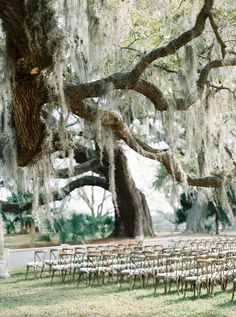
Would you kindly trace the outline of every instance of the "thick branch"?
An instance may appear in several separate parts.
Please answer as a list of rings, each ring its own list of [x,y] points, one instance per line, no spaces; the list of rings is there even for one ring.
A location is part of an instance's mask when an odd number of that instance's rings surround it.
[[[68,168],[62,169],[57,170],[57,177],[60,178],[65,178],[72,177],[80,175],[89,171],[93,171],[97,169],[98,168],[100,164],[100,160],[99,158],[95,158],[95,159],[90,160],[81,164],[77,164],[77,165],[73,167],[72,176],[70,171]]]
[[[200,94],[202,94],[205,84],[206,84],[209,73],[213,68],[226,67],[231,66],[235,66],[236,64],[236,58],[231,58],[233,59],[228,59],[214,60],[205,65],[201,71],[200,74],[197,84],[199,89]]]
[[[52,195],[53,195],[53,200],[56,201],[64,199],[65,197],[71,193],[74,189],[79,188],[85,186],[98,186],[103,188],[107,191],[109,187],[106,179],[102,177],[92,176],[85,176],[83,177],[77,178],[76,180],[72,181],[58,191],[54,191]],[[45,202],[44,197],[41,202],[41,204],[44,204]]]
[[[229,156],[235,168],[236,168],[236,162],[234,158],[233,154],[229,147],[226,145],[224,146],[225,150]]]
[[[189,185],[203,187],[214,187],[216,188],[221,186],[223,181],[220,178],[212,176],[213,177],[199,178],[193,178],[187,175],[183,170],[181,164],[177,161],[172,153],[168,151],[162,151],[151,147],[142,141],[132,134],[128,127],[122,119],[121,115],[115,111],[103,110],[98,108],[97,104],[93,103],[81,103],[79,107],[77,107],[77,104],[73,102],[72,98],[69,103],[74,114],[78,115],[91,122],[95,123],[98,117],[101,121],[101,124],[104,126],[110,127],[118,138],[124,140],[127,145],[132,149],[141,155],[148,158],[158,161],[163,164],[166,168],[169,174],[178,182],[187,182]]]
[[[167,44],[166,46],[158,48],[143,56],[143,57],[140,61],[134,68],[131,72],[131,76],[132,80],[137,81],[143,73],[148,66],[153,62],[159,58],[174,54],[178,49],[184,46],[195,38],[199,37],[204,31],[206,19],[208,18],[213,6],[213,0],[205,0],[204,5],[197,17],[196,22],[193,28],[183,33],[178,37]]]
[[[190,175],[189,177],[188,175],[187,180],[188,185],[192,186],[201,187],[215,188],[219,188],[221,187],[223,183],[223,179],[219,177],[216,176],[212,176],[200,178],[192,178]]]
[[[217,40],[221,47],[221,49],[222,57],[225,58],[226,51],[226,47],[227,47],[223,40],[222,39],[220,35],[218,30],[218,26],[217,26],[211,13],[209,13],[209,19],[213,30],[215,34]]]
[[[62,200],[63,199],[68,195],[75,189],[85,186],[98,186],[103,188],[108,191],[108,184],[106,179],[102,177],[92,176],[85,176],[72,181],[58,191],[53,191],[52,196],[54,201]],[[4,212],[9,212],[20,213],[26,210],[28,210],[32,208],[33,201],[29,199],[29,201],[22,203],[12,203],[4,201],[0,201],[1,211]],[[46,199],[42,193],[40,196],[40,205],[44,205],[46,203]]]

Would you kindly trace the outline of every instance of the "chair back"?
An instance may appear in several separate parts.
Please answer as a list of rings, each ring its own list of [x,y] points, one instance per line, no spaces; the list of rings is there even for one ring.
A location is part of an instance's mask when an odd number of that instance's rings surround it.
[[[34,260],[35,264],[37,262],[44,263],[46,254],[46,251],[44,250],[36,250],[34,253]]]

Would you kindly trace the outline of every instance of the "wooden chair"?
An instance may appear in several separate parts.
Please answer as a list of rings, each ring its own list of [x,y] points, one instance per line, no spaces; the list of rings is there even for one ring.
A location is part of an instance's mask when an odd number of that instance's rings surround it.
[[[208,294],[210,294],[210,296],[213,292],[213,289],[215,285],[219,284],[220,285],[222,290],[224,290],[225,280],[224,272],[224,268],[225,260],[223,259],[211,259],[210,276],[209,274],[208,283]]]
[[[157,272],[155,278],[155,285],[154,294],[156,291],[157,287],[160,280],[163,280],[165,288],[164,289],[165,294],[167,294],[167,288],[170,293],[172,282],[175,282],[177,289],[178,295],[179,293],[179,287],[180,277],[179,273],[181,270],[181,258],[169,257],[170,258],[166,258],[165,265],[165,271],[163,272]]]
[[[234,280],[236,275],[236,256],[229,256],[225,257],[225,262],[223,275],[224,277],[224,283],[223,290],[226,290],[228,282]]]
[[[146,251],[143,251],[144,256],[145,256],[143,268],[144,276],[144,281],[143,285],[145,288],[148,284],[148,281],[150,277],[153,279],[153,283],[155,283],[155,275],[156,271],[158,268],[159,264],[159,260],[158,258],[159,254],[152,251]]]
[[[78,276],[77,287],[78,287],[81,281],[81,279],[83,276],[86,280],[86,286],[91,285],[91,280],[97,278],[97,282],[99,286],[99,269],[98,271],[99,263],[102,258],[102,254],[99,252],[88,252],[86,261],[84,264],[84,266],[80,267],[78,271]]]
[[[86,256],[86,250],[84,249],[76,249],[74,256],[74,257],[73,261],[71,265],[72,269],[72,274],[73,280],[74,282],[76,272],[79,272],[79,269],[85,266],[86,266],[87,257]]]
[[[120,275],[120,289],[121,289],[124,278],[126,276],[130,286],[130,289],[133,289],[135,286],[136,281],[139,277],[140,283],[143,287],[144,283],[144,269],[143,271],[144,266],[144,262],[145,256],[142,254],[136,252],[132,252],[130,255],[130,260],[127,264],[127,268],[123,270],[121,270]],[[132,283],[133,281],[133,285]]]
[[[184,278],[184,286],[185,284],[184,293],[184,298],[186,295],[187,287],[189,283],[193,286],[194,294],[195,297],[196,291],[197,288],[197,295],[199,299],[199,297],[201,292],[201,288],[203,285],[206,286],[208,293],[208,290],[209,276],[211,272],[211,260],[209,259],[197,259],[196,262],[196,274],[194,275],[188,276]]]
[[[102,284],[104,284],[106,274],[108,277],[108,281],[109,283],[111,278],[112,282],[113,284],[114,282],[114,277],[117,273],[117,272],[114,268],[114,267],[117,263],[117,254],[116,250],[110,251],[113,249],[109,250],[109,249],[104,252],[102,252],[101,262],[99,263],[98,264],[98,273],[102,278]]]
[[[58,262],[58,260],[60,249],[56,248],[52,248],[51,250],[50,248],[49,255],[49,259],[46,259],[44,262],[45,265],[44,266],[43,271],[45,267],[45,266],[49,266],[48,267],[49,276],[51,276],[51,272],[52,266],[57,264]]]
[[[44,267],[45,263],[45,259],[46,251],[44,250],[36,250],[34,253],[34,258],[32,262],[28,262],[26,266],[26,274],[25,279],[27,279],[29,270],[31,267],[34,271],[34,275],[36,279],[37,277],[37,270],[40,269],[40,277],[42,277]]]
[[[52,284],[54,277],[55,273],[58,272],[62,283],[63,282],[64,282],[66,278],[66,277],[68,273],[71,279],[72,275],[72,265],[74,257],[74,252],[68,253],[70,252],[63,253],[65,252],[61,252],[59,255],[58,262],[57,264],[52,266],[52,270],[51,281]]]

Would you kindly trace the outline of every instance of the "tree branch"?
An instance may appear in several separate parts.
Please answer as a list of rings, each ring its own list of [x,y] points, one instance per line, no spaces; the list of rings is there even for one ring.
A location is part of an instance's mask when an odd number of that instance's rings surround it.
[[[236,58],[231,58],[233,59],[228,59],[214,60],[206,64],[201,71],[200,74],[199,78],[197,82],[197,87],[198,85],[200,95],[203,93],[204,87],[206,84],[209,73],[212,70],[210,69],[222,67],[235,66],[236,64]]]
[[[225,58],[226,52],[226,47],[227,47],[226,45],[222,39],[219,33],[218,28],[218,27],[215,22],[211,12],[209,14],[209,19],[213,30],[215,34],[217,40],[221,47],[221,51],[223,59]]]
[[[159,58],[174,54],[177,50],[201,35],[204,30],[206,20],[213,6],[213,0],[205,0],[204,5],[197,17],[194,27],[190,30],[183,33],[178,37],[167,44],[166,46],[157,48],[146,54],[142,58],[130,72],[116,73],[106,78],[98,80],[93,82],[80,84],[78,85],[65,84],[65,93],[70,99],[70,90],[72,94],[77,95],[77,104],[87,98],[97,97],[105,95],[112,89],[130,89],[143,94],[153,102],[157,110],[163,111],[167,109],[167,104],[161,91],[152,84],[140,79],[141,76],[146,69],[151,63]],[[187,108],[185,106],[180,108]]]
[[[178,37],[167,44],[166,46],[158,48],[144,55],[142,59],[138,62],[131,72],[131,80],[135,82],[139,80],[140,77],[148,66],[154,61],[160,58],[170,55],[174,54],[177,50],[201,35],[204,31],[206,19],[208,18],[213,6],[213,0],[205,0],[204,5],[197,17],[194,27],[190,30],[183,33]]]
[[[101,121],[101,124],[104,126],[110,127],[118,138],[124,140],[127,145],[132,149],[141,155],[150,159],[158,161],[163,164],[166,168],[168,173],[178,182],[187,182],[190,186],[208,187],[219,188],[223,183],[223,179],[216,176],[212,176],[203,178],[194,178],[186,174],[183,169],[181,165],[171,152],[166,150],[162,151],[151,147],[132,134],[125,122],[122,119],[121,115],[117,112],[113,111],[105,110],[98,108],[97,104],[87,103],[85,106],[85,102],[80,104],[80,108],[75,105],[75,110],[73,107],[74,104],[71,104],[72,111],[76,114],[91,122],[95,123],[98,117]]]
[[[155,67],[165,71],[165,72],[170,73],[177,74],[178,72],[169,68],[168,66],[164,65],[154,64],[153,67]]]
[[[95,158],[80,164],[77,164],[77,165],[73,167],[72,176],[69,169],[68,168],[62,169],[58,169],[56,173],[56,176],[59,178],[65,178],[72,177],[80,175],[89,171],[93,171],[97,169],[98,168],[100,164],[100,160],[99,158]]]
[[[85,176],[83,177],[77,178],[76,180],[72,181],[63,187],[58,191],[53,191],[52,196],[54,201],[58,201],[63,199],[68,195],[75,189],[85,186],[98,186],[103,188],[107,191],[109,187],[107,181],[104,177],[90,176]],[[31,200],[30,200],[23,203],[12,203],[5,201],[0,201],[0,210],[3,212],[9,212],[20,213],[24,211],[32,208],[33,201]],[[44,205],[46,202],[45,196],[41,193],[39,201],[40,205]]]
[[[209,86],[216,89],[216,93],[217,92],[221,90],[226,90],[230,92],[232,92],[229,88],[222,85],[220,86],[218,86],[211,84]]]

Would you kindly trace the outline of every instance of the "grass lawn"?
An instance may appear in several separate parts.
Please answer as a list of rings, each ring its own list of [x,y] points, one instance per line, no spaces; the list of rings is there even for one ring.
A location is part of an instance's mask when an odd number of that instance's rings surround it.
[[[82,317],[92,317],[109,316],[116,317],[120,316],[124,317],[128,316],[137,317],[149,317],[153,316],[162,317],[236,317],[236,297],[233,303],[230,302],[232,285],[228,285],[228,291],[222,293],[219,288],[214,288],[214,293],[212,297],[207,297],[205,288],[202,292],[200,300],[192,298],[192,293],[190,290],[185,299],[182,294],[178,295],[173,285],[173,290],[169,295],[164,295],[162,284],[154,296],[152,285],[145,289],[141,289],[138,284],[134,290],[128,290],[128,284],[124,284],[120,292],[118,285],[107,284],[103,286],[93,286],[87,287],[82,283],[78,289],[75,282],[68,282],[61,284],[57,276],[51,286],[49,278],[24,280],[25,276],[25,268],[18,268],[8,280],[0,279],[0,317],[46,316],[55,317],[71,316]]]

